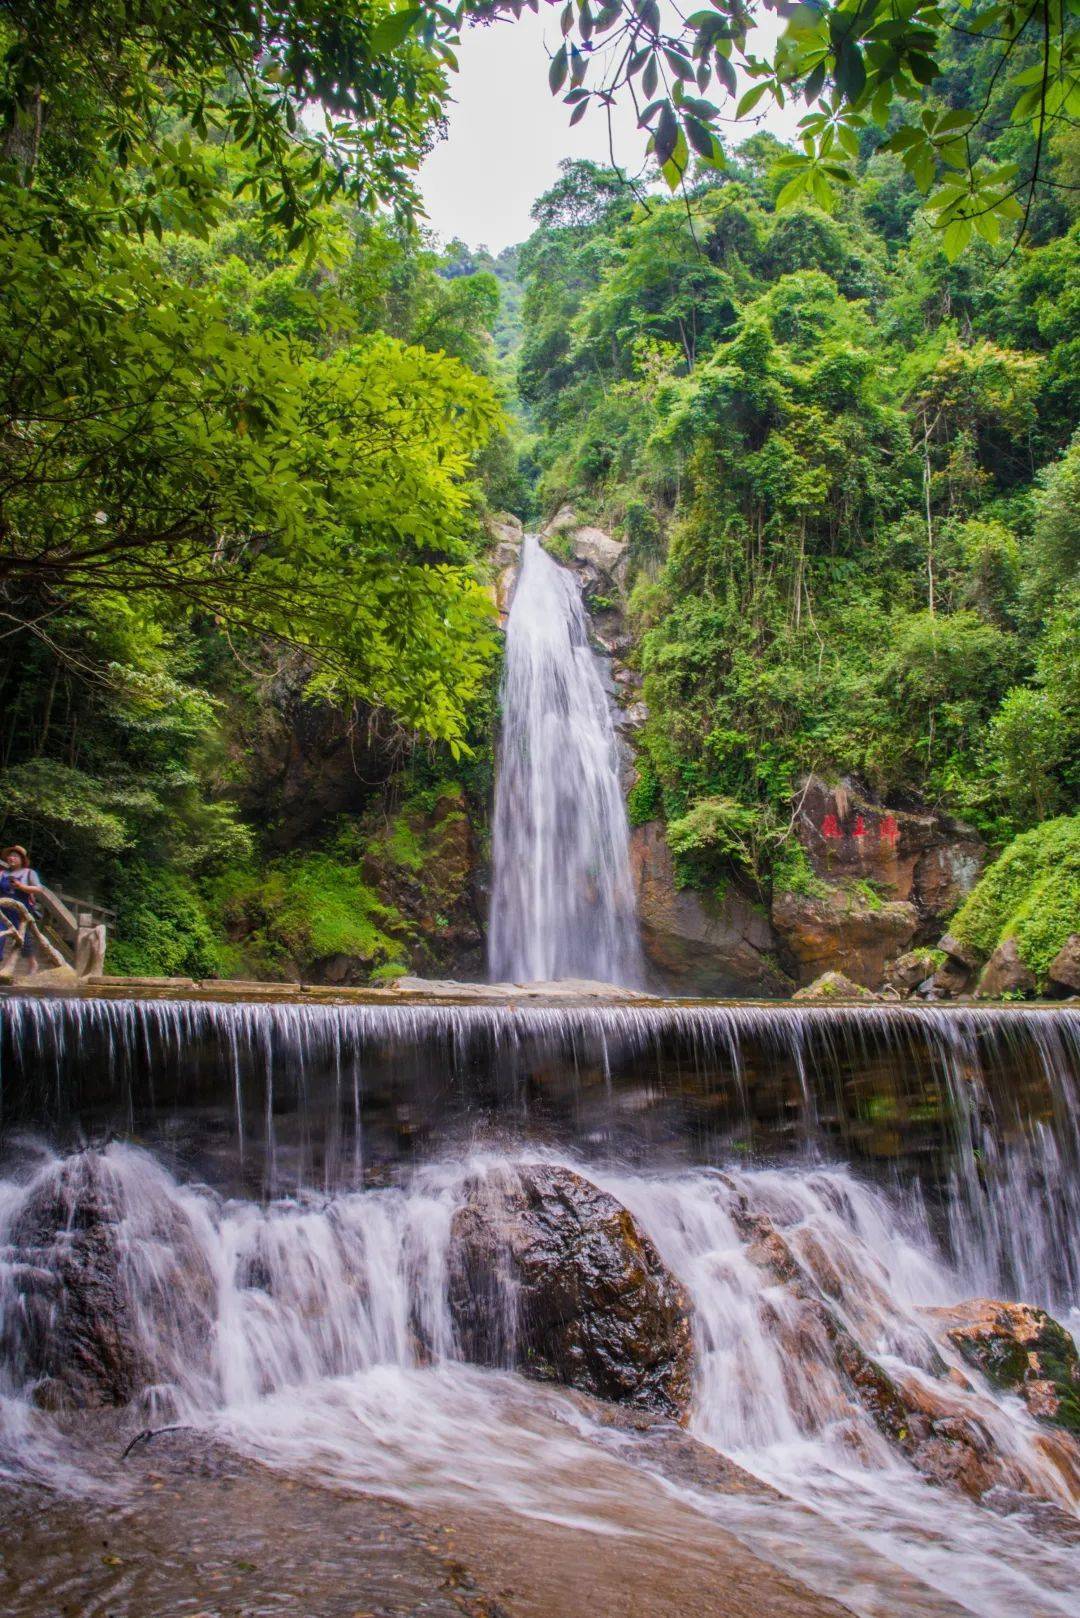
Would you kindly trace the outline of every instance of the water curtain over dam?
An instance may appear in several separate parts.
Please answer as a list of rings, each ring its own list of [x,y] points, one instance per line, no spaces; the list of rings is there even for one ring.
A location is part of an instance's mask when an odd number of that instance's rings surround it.
[[[944,1250],[963,1265],[977,1289],[1067,1307],[1080,1295],[1080,1009],[680,1004],[514,1005],[501,1004],[319,1005],[22,998],[3,1004],[0,1100],[8,1133],[43,1125],[70,1145],[134,1131],[184,1173],[249,1196],[359,1190],[433,1157],[522,1140],[611,1162],[677,1169],[746,1155],[811,1171],[824,1162],[846,1161],[890,1191],[922,1199]]]
[[[629,865],[627,819],[619,779],[617,747],[609,703],[589,641],[587,621],[575,577],[548,556],[535,536],[526,536],[507,629],[493,845],[494,877],[490,924],[489,967],[493,981],[523,982],[581,978],[632,986],[641,980],[642,967]]]

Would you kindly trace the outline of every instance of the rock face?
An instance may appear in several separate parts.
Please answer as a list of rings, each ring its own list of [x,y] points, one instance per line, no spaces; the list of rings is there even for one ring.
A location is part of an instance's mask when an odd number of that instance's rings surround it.
[[[828,881],[859,878],[871,882],[885,897],[914,904],[921,924],[931,924],[950,914],[974,887],[985,862],[985,848],[973,830],[944,816],[928,812],[916,813],[871,802],[848,781],[832,786],[814,775],[801,782],[796,794],[798,832],[815,874]]]
[[[1080,1436],[1080,1360],[1074,1340],[1066,1330],[1044,1311],[1027,1305],[997,1300],[976,1299],[950,1308],[931,1311],[949,1342],[995,1386],[1021,1396],[1033,1414]]]
[[[3,1325],[4,1352],[27,1381],[37,1381],[43,1402],[90,1407],[125,1404],[150,1383],[170,1380],[179,1367],[191,1372],[206,1361],[215,1283],[189,1223],[175,1203],[140,1199],[140,1208],[149,1209],[154,1228],[139,1233],[152,1239],[161,1263],[150,1275],[133,1267],[127,1224],[130,1212],[121,1183],[101,1155],[88,1151],[65,1160],[48,1173],[23,1209],[10,1234],[18,1308]]]
[[[977,994],[985,998],[1000,998],[1004,995],[1017,993],[1031,995],[1036,992],[1038,986],[1034,975],[1020,958],[1016,940],[1010,937],[1004,940],[993,953],[983,969],[978,981]]]
[[[687,1302],[682,1290],[627,1210],[616,1200],[566,1168],[524,1164],[511,1176],[475,1180],[466,1203],[454,1215],[450,1255],[450,1306],[464,1356],[480,1364],[514,1366],[536,1379],[557,1381],[594,1395],[681,1418],[688,1410],[691,1388],[691,1335]]]
[[[370,843],[363,865],[364,877],[374,888],[380,899],[403,916],[409,928],[408,960],[419,974],[460,976],[465,979],[480,979],[484,970],[484,937],[476,885],[479,857],[463,790],[455,788],[445,791],[432,806],[407,812],[397,829],[408,841],[405,859],[395,850],[395,837]],[[333,977],[325,970],[318,975],[329,981],[365,981],[364,975]]]
[[[1069,935],[1065,943],[1050,963],[1048,975],[1052,985],[1075,992],[1080,991],[1080,934],[1074,933]]]
[[[631,868],[636,890],[643,948],[664,983],[677,992],[696,995],[727,995],[771,998],[789,995],[793,984],[775,960],[776,937],[765,913],[730,886],[720,900],[686,889],[678,889],[662,822],[653,821],[632,829],[630,843]]]
[[[523,525],[517,517],[507,512],[488,519],[487,527],[492,543],[490,558],[495,580],[491,588],[494,603],[503,622],[509,610],[516,570],[519,561],[524,536]]]
[[[983,845],[970,829],[937,813],[917,813],[872,802],[847,781],[831,786],[815,775],[801,782],[795,800],[797,832],[820,888],[816,894],[779,893],[773,898],[772,921],[800,983],[806,983],[825,970],[838,970],[869,987],[879,990],[886,980],[885,962],[904,954],[914,943],[935,942],[942,920],[954,910],[978,880],[986,857]],[[910,990],[889,980],[899,994]]]
[[[578,573],[587,602],[592,594],[612,592],[621,596],[626,584],[627,545],[600,529],[581,522],[571,506],[563,506],[542,530],[541,540],[557,559]]]
[[[799,984],[807,985],[824,972],[838,971],[855,983],[875,990],[884,980],[886,962],[906,950],[917,932],[919,920],[915,906],[905,901],[873,902],[861,889],[832,886],[821,895],[781,893],[773,897],[772,922],[794,964]]]

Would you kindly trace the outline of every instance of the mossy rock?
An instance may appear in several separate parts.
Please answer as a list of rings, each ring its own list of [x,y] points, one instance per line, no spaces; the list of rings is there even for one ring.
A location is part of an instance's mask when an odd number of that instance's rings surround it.
[[[798,990],[792,998],[797,1001],[855,1001],[876,1002],[880,997],[865,986],[855,982],[840,972],[830,971],[823,974],[810,984]]]
[[[997,1300],[976,1299],[955,1307],[933,1312],[945,1327],[945,1336],[969,1363],[978,1369],[996,1388],[1021,1396],[1033,1414],[1080,1437],[1080,1356],[1072,1336],[1045,1311],[1028,1305]]]
[[[984,876],[953,919],[945,947],[954,942],[968,960],[1015,959],[1018,986],[1031,985],[1027,992],[1044,993],[1051,984],[1051,967],[1071,935],[1080,931],[1080,814],[1051,820],[1015,838]],[[998,981],[995,972],[990,988]]]

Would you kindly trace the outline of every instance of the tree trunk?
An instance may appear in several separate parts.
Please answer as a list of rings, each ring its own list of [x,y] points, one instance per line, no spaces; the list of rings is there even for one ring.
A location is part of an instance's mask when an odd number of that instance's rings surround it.
[[[14,166],[23,186],[30,184],[37,166],[43,122],[43,98],[39,89],[27,93],[16,103],[9,128],[3,137],[3,161]]]

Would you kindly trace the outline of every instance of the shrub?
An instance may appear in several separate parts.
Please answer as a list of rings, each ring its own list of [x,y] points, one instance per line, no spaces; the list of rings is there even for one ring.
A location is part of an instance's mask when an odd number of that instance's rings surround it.
[[[1036,978],[1039,988],[1046,988],[1049,964],[1072,932],[1080,931],[1080,814],[1051,820],[1016,837],[982,878],[954,918],[949,931],[962,943],[987,958],[1005,939],[1014,936],[1020,958]]]
[[[638,774],[637,779],[627,795],[626,804],[628,820],[631,826],[639,826],[661,816],[663,812],[663,805],[661,785],[651,762],[643,756],[638,761]]]
[[[107,951],[108,970],[119,975],[215,977],[222,974],[224,963],[223,938],[215,926],[208,905],[188,875],[133,860],[116,871],[111,896],[118,912],[118,921]]]

